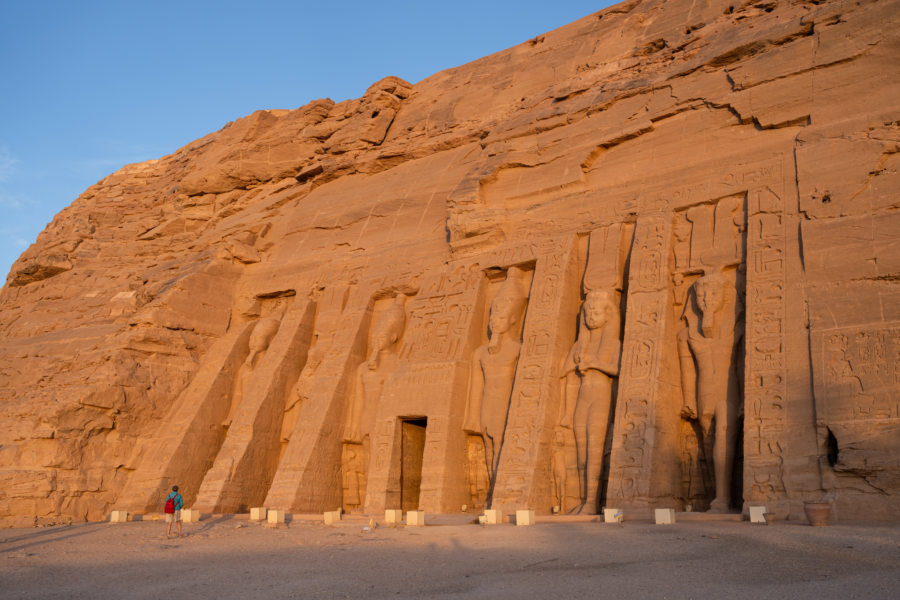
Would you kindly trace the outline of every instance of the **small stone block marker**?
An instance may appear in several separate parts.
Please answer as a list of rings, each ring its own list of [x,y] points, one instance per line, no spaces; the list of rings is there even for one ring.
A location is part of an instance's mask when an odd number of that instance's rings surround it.
[[[663,509],[655,509],[655,521],[657,525],[675,524],[675,513],[674,509],[665,508]]]
[[[324,513],[324,522],[327,526],[335,523],[341,521],[341,513],[340,509],[335,511],[328,511]]]
[[[503,520],[503,515],[502,510],[496,509],[489,509],[484,512],[486,520],[486,524],[502,524]]]
[[[282,510],[268,510],[267,516],[267,520],[268,524],[273,525],[285,524],[285,512]]]
[[[254,507],[256,508],[251,508],[250,515],[251,521],[262,521],[267,519],[267,508],[263,507]]]
[[[115,510],[110,512],[110,523],[122,523],[127,522],[128,518],[128,512],[126,511]]]
[[[516,510],[516,526],[530,526],[535,525],[535,511],[526,509],[524,510]]]
[[[605,523],[622,523],[624,519],[624,514],[622,509],[618,508],[605,508],[603,514]]]
[[[768,512],[766,506],[749,506],[749,517],[751,523],[758,523],[765,524],[766,520],[764,516],[765,513]]]
[[[195,509],[182,509],[182,518],[183,522],[188,523],[196,523],[200,521],[201,516],[199,510]]]
[[[408,511],[406,521],[407,526],[425,526],[425,512],[420,510],[415,511]]]
[[[402,522],[403,516],[403,511],[395,509],[387,509],[385,512],[385,522],[388,524],[397,524]]]

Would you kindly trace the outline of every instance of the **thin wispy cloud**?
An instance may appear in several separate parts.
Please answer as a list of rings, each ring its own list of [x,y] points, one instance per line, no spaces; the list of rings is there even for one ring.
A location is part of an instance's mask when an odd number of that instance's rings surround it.
[[[25,207],[26,204],[25,199],[20,196],[7,193],[0,189],[0,208],[10,210],[19,210]]]
[[[8,181],[20,162],[9,150],[7,146],[0,145],[0,183],[4,183]]]

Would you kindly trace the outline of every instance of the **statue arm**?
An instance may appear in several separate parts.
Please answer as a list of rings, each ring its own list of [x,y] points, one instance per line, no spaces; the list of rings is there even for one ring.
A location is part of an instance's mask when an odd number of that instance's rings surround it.
[[[693,356],[689,346],[688,337],[688,330],[685,328],[678,333],[677,339],[683,398],[683,403],[681,411],[682,417],[686,419],[697,419],[696,394],[696,383]]]
[[[306,382],[301,374],[301,376],[294,388],[292,396],[290,395],[285,407],[285,413],[291,410],[305,397],[305,392]]]
[[[563,380],[563,415],[559,425],[571,429],[574,427],[574,417],[580,385],[580,379],[574,371],[568,372]]]
[[[611,377],[619,376],[619,359],[621,352],[621,346],[618,340],[614,340],[605,344],[599,350],[596,354],[588,354],[583,356],[581,361],[578,366],[579,370],[583,372],[589,370],[597,370]]]
[[[564,427],[573,428],[575,406],[580,382],[576,371],[575,356],[578,343],[577,341],[570,350],[563,363],[562,372],[560,377],[562,385],[561,395],[562,399],[562,414],[559,424]]]
[[[479,348],[475,353],[472,362],[470,373],[469,392],[466,413],[464,420],[463,430],[469,433],[482,434],[481,414],[484,386],[484,376],[483,367],[481,361],[481,349]]]

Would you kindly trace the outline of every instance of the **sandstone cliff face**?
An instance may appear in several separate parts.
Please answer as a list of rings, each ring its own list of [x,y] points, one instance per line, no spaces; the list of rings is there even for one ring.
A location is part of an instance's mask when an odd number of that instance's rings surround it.
[[[188,504],[209,511],[239,511],[258,504],[290,510],[421,508],[441,512],[484,506],[593,511],[601,504],[639,510],[663,505],[728,511],[763,502],[781,516],[799,517],[803,499],[826,497],[839,517],[900,518],[900,235],[898,1],[636,1],[626,2],[502,52],[411,85],[393,76],[374,84],[361,99],[337,103],[322,99],[295,110],[259,111],[158,160],[126,167],[90,188],[56,218],[14,265],[0,298],[0,515],[62,515],[101,520],[113,506],[158,513],[167,485],[181,484]]]

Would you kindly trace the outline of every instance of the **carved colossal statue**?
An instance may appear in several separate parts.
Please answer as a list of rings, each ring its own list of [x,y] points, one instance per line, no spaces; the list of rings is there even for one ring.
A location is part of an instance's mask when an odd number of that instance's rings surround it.
[[[249,353],[236,375],[227,417],[222,423],[225,428],[229,427],[243,399],[247,392],[251,377],[262,357],[265,353],[280,324],[279,320],[269,317],[260,320],[254,327],[249,340]]]
[[[688,293],[683,316],[685,327],[678,333],[678,340],[684,398],[682,416],[687,419],[699,421],[701,439],[700,446],[708,464],[712,459],[715,481],[715,495],[710,506],[711,512],[726,512],[730,508],[732,483],[740,412],[742,408],[737,366],[739,349],[743,336],[743,323],[738,317],[741,312],[734,283],[721,273],[705,274],[694,282]]]
[[[405,294],[398,294],[394,302],[380,317],[373,326],[370,336],[368,358],[357,369],[353,388],[350,399],[347,421],[344,434],[344,442],[362,443],[369,434],[385,381],[395,368],[396,356],[394,351],[405,326],[406,316],[404,307],[406,299]]]
[[[480,435],[484,443],[485,459],[489,480],[493,481],[499,460],[499,452],[505,427],[515,373],[521,345],[517,325],[523,314],[527,301],[527,293],[523,279],[524,273],[519,269],[512,266],[491,304],[489,320],[489,341],[476,349],[472,362],[468,403],[463,429],[470,434]]]
[[[595,290],[588,293],[582,306],[581,321],[577,338],[564,363],[562,373],[565,382],[564,405],[562,425],[574,431],[576,446],[580,504],[572,512],[597,514],[600,481],[603,469],[603,458],[612,401],[612,378],[618,375],[621,349],[620,342],[620,320],[613,292]]]
[[[367,360],[358,366],[349,400],[349,404],[343,439],[342,468],[345,491],[344,506],[348,510],[361,507],[365,500],[370,438],[378,404],[386,380],[396,368],[396,347],[405,327],[406,317],[404,305],[407,297],[399,293],[389,308],[384,311],[371,330]]]
[[[286,398],[280,439],[283,446],[288,444],[295,428],[304,402],[308,397],[314,383],[314,376],[325,355],[325,345],[318,342],[318,336],[314,336],[311,347],[308,353],[306,362],[295,386],[293,393]]]

